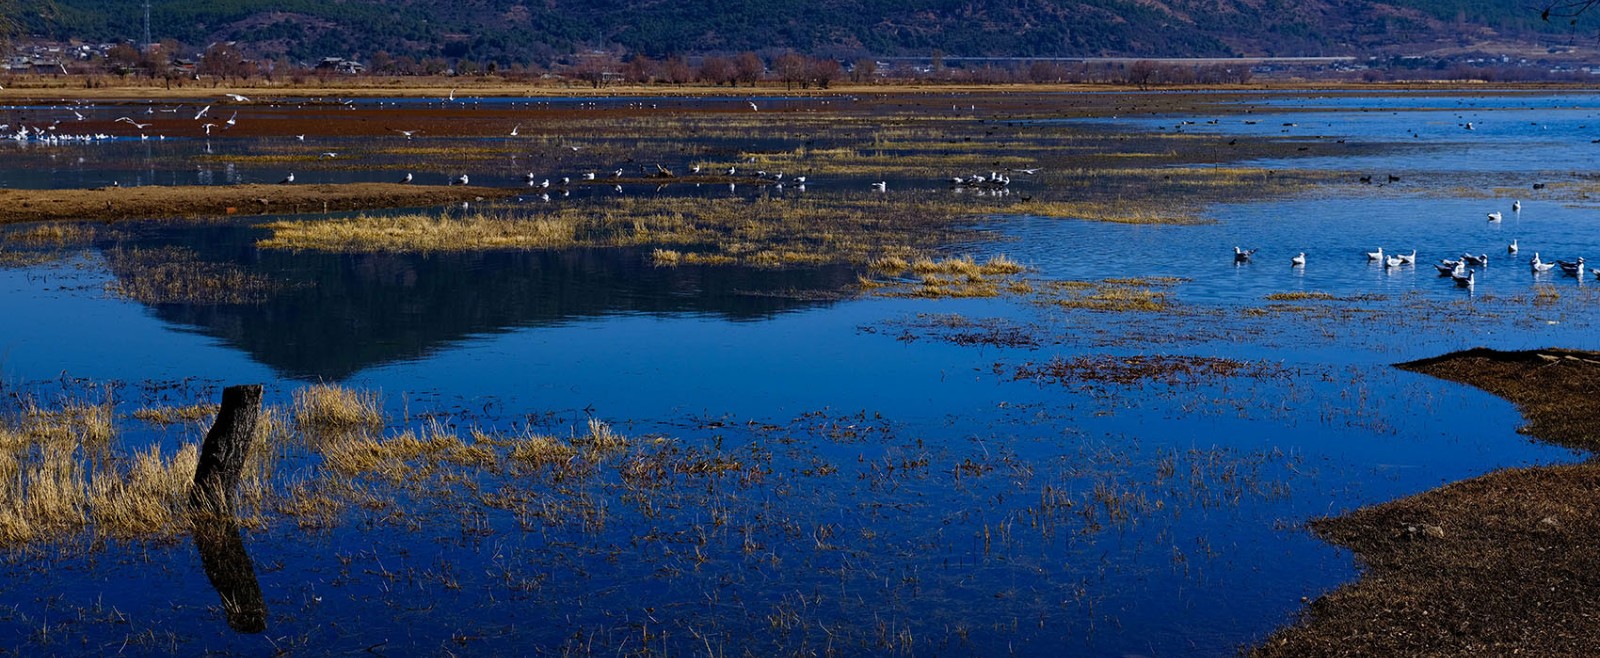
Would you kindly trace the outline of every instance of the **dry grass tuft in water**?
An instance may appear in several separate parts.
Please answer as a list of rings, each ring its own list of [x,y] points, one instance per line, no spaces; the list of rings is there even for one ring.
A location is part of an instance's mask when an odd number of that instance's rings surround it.
[[[1045,303],[1071,309],[1081,309],[1110,312],[1163,312],[1171,309],[1170,292],[1158,289],[1176,285],[1185,280],[1171,277],[1105,279],[1100,282],[1063,281],[1045,283],[1039,298]]]
[[[295,390],[292,415],[295,425],[303,432],[312,436],[325,437],[361,433],[372,433],[382,430],[385,421],[378,393],[358,391],[331,384],[318,384]]]

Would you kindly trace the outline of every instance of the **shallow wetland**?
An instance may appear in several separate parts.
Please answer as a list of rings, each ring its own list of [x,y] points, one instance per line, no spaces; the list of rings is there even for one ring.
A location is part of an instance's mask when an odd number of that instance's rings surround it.
[[[138,101],[35,99],[0,108],[0,122],[77,124],[114,140],[1,142],[0,185],[18,198],[0,219],[0,482],[0,655],[136,654],[623,655],[1332,655],[1352,636],[1356,652],[1575,650],[1584,639],[1505,641],[1506,625],[1386,627],[1341,625],[1393,597],[1422,597],[1441,585],[1367,590],[1362,574],[1409,568],[1350,532],[1397,533],[1420,544],[1456,534],[1482,507],[1411,508],[1486,477],[1583,478],[1588,442],[1540,433],[1565,415],[1395,365],[1475,347],[1596,350],[1600,278],[1531,272],[1527,261],[1600,257],[1592,164],[1600,95],[1556,91],[932,92],[695,96],[272,99],[215,108],[238,115],[237,129],[206,137],[188,116],[209,98]],[[217,540],[190,523],[185,488],[223,385],[264,382],[267,406],[242,486],[235,533]],[[241,546],[265,610],[245,621],[215,569],[217,546]],[[1464,253],[1489,257],[1466,287],[1431,266]],[[1515,503],[1574,529],[1586,527],[1535,502]],[[1395,266],[1366,257],[1377,248],[1418,258]],[[1593,566],[1582,553],[1561,566],[1575,574]],[[151,122],[143,138],[117,117]]]

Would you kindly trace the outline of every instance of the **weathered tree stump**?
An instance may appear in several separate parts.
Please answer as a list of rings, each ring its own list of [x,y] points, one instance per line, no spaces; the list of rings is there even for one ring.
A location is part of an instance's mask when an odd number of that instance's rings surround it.
[[[242,385],[225,388],[216,420],[204,439],[191,491],[191,515],[192,535],[208,579],[219,594],[230,627],[245,634],[265,631],[267,611],[251,559],[245,549],[234,514],[234,498],[257,426],[262,398],[262,385]]]
[[[262,385],[241,385],[224,388],[221,405],[215,422],[204,438],[191,492],[191,501],[195,506],[215,513],[232,515],[234,497],[254,435],[260,411],[262,396]]]

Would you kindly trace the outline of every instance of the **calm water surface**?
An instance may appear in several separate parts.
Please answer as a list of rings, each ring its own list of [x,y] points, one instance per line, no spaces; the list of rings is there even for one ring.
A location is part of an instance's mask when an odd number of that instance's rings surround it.
[[[0,370],[8,389],[60,386],[69,379],[265,381],[275,402],[302,382],[331,381],[380,389],[396,414],[434,408],[492,425],[540,414],[556,433],[594,415],[636,436],[660,433],[694,444],[756,445],[770,439],[743,422],[783,424],[797,446],[842,468],[839,477],[719,501],[759,517],[765,495],[806,529],[827,525],[856,540],[830,551],[810,531],[772,534],[759,560],[729,544],[689,571],[637,528],[687,528],[704,512],[692,503],[653,519],[620,508],[605,529],[525,531],[501,517],[486,538],[358,524],[310,534],[286,526],[245,533],[271,613],[265,635],[233,634],[189,545],[113,549],[102,558],[13,559],[0,605],[5,647],[36,641],[47,617],[77,612],[79,632],[106,639],[107,646],[41,645],[53,653],[109,653],[131,631],[156,637],[134,649],[258,653],[284,644],[314,654],[359,651],[552,654],[581,634],[595,648],[654,638],[672,654],[722,647],[826,649],[834,627],[868,637],[910,633],[921,653],[944,655],[1225,655],[1292,620],[1303,601],[1356,576],[1350,556],[1295,528],[1304,519],[1403,496],[1502,467],[1574,460],[1571,452],[1528,443],[1509,404],[1463,387],[1389,369],[1386,364],[1472,346],[1600,348],[1594,314],[1582,309],[1600,283],[1528,273],[1526,256],[1600,258],[1600,212],[1526,195],[1516,215],[1508,198],[1399,187],[1379,194],[1333,189],[1283,201],[1212,206],[1213,224],[1189,227],[1125,226],[1013,216],[992,219],[993,240],[957,250],[1007,254],[1037,269],[1038,278],[1183,277],[1171,295],[1194,314],[1163,317],[1052,311],[1021,300],[840,299],[826,294],[856,280],[851,268],[773,271],[650,267],[649,254],[625,250],[414,256],[345,256],[256,251],[257,227],[150,224],[103,237],[62,264],[0,270]],[[1237,114],[1182,129],[1244,135],[1327,136],[1403,146],[1389,155],[1272,161],[1265,166],[1473,173],[1503,185],[1592,163],[1595,95],[1423,102],[1413,96],[1259,100],[1248,125]],[[179,245],[283,284],[265,303],[250,305],[141,304],[107,295],[109,250]],[[1061,356],[1142,353],[1216,356],[1272,363],[1296,375],[1171,387],[1087,388],[1012,379],[1011,367]],[[83,153],[30,153],[0,168],[0,184],[81,186],[136,170],[146,183],[195,182],[158,169],[166,150],[198,145],[142,142],[82,146]],[[1026,513],[1046,485],[1083,492],[1098,484],[1134,490],[1153,508],[1132,521],[1051,533]],[[1051,338],[1038,347],[964,347],[938,339],[937,321],[955,316],[1026,325]],[[1301,291],[1369,297],[1355,317],[1252,316],[1267,294]],[[962,480],[955,469],[876,487],[871,463],[921,450],[946,469],[967,459],[1007,466]],[[1469,251],[1492,259],[1470,293],[1438,277],[1427,263]],[[795,420],[813,413],[883,430],[876,441],[843,442]],[[1201,492],[1157,477],[1172,455],[1216,488]],[[1377,249],[1419,253],[1418,266],[1387,270],[1362,254]],[[1506,301],[1531,295],[1542,280],[1568,302],[1546,307]],[[1180,116],[1117,123],[1119,129],[1170,130]],[[508,590],[498,574],[537,573],[539,588]],[[1249,265],[1232,263],[1233,245],[1261,249]],[[133,629],[91,620],[113,608]],[[29,166],[57,162],[47,182]],[[871,642],[843,646],[845,653],[872,653]],[[1288,258],[1303,250],[1310,264],[1291,269]]]

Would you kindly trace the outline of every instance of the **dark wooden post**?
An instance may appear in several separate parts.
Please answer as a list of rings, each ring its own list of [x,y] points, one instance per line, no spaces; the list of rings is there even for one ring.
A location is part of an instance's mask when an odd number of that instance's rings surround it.
[[[203,441],[191,493],[191,501],[196,505],[217,513],[232,514],[234,496],[253,438],[259,415],[262,397],[262,385],[240,385],[225,388],[217,418]]]
[[[204,439],[191,492],[192,535],[207,577],[220,596],[230,627],[242,633],[258,633],[265,630],[267,611],[251,559],[246,551],[234,515],[234,497],[256,429],[262,398],[262,385],[239,385],[225,388],[216,420]]]

